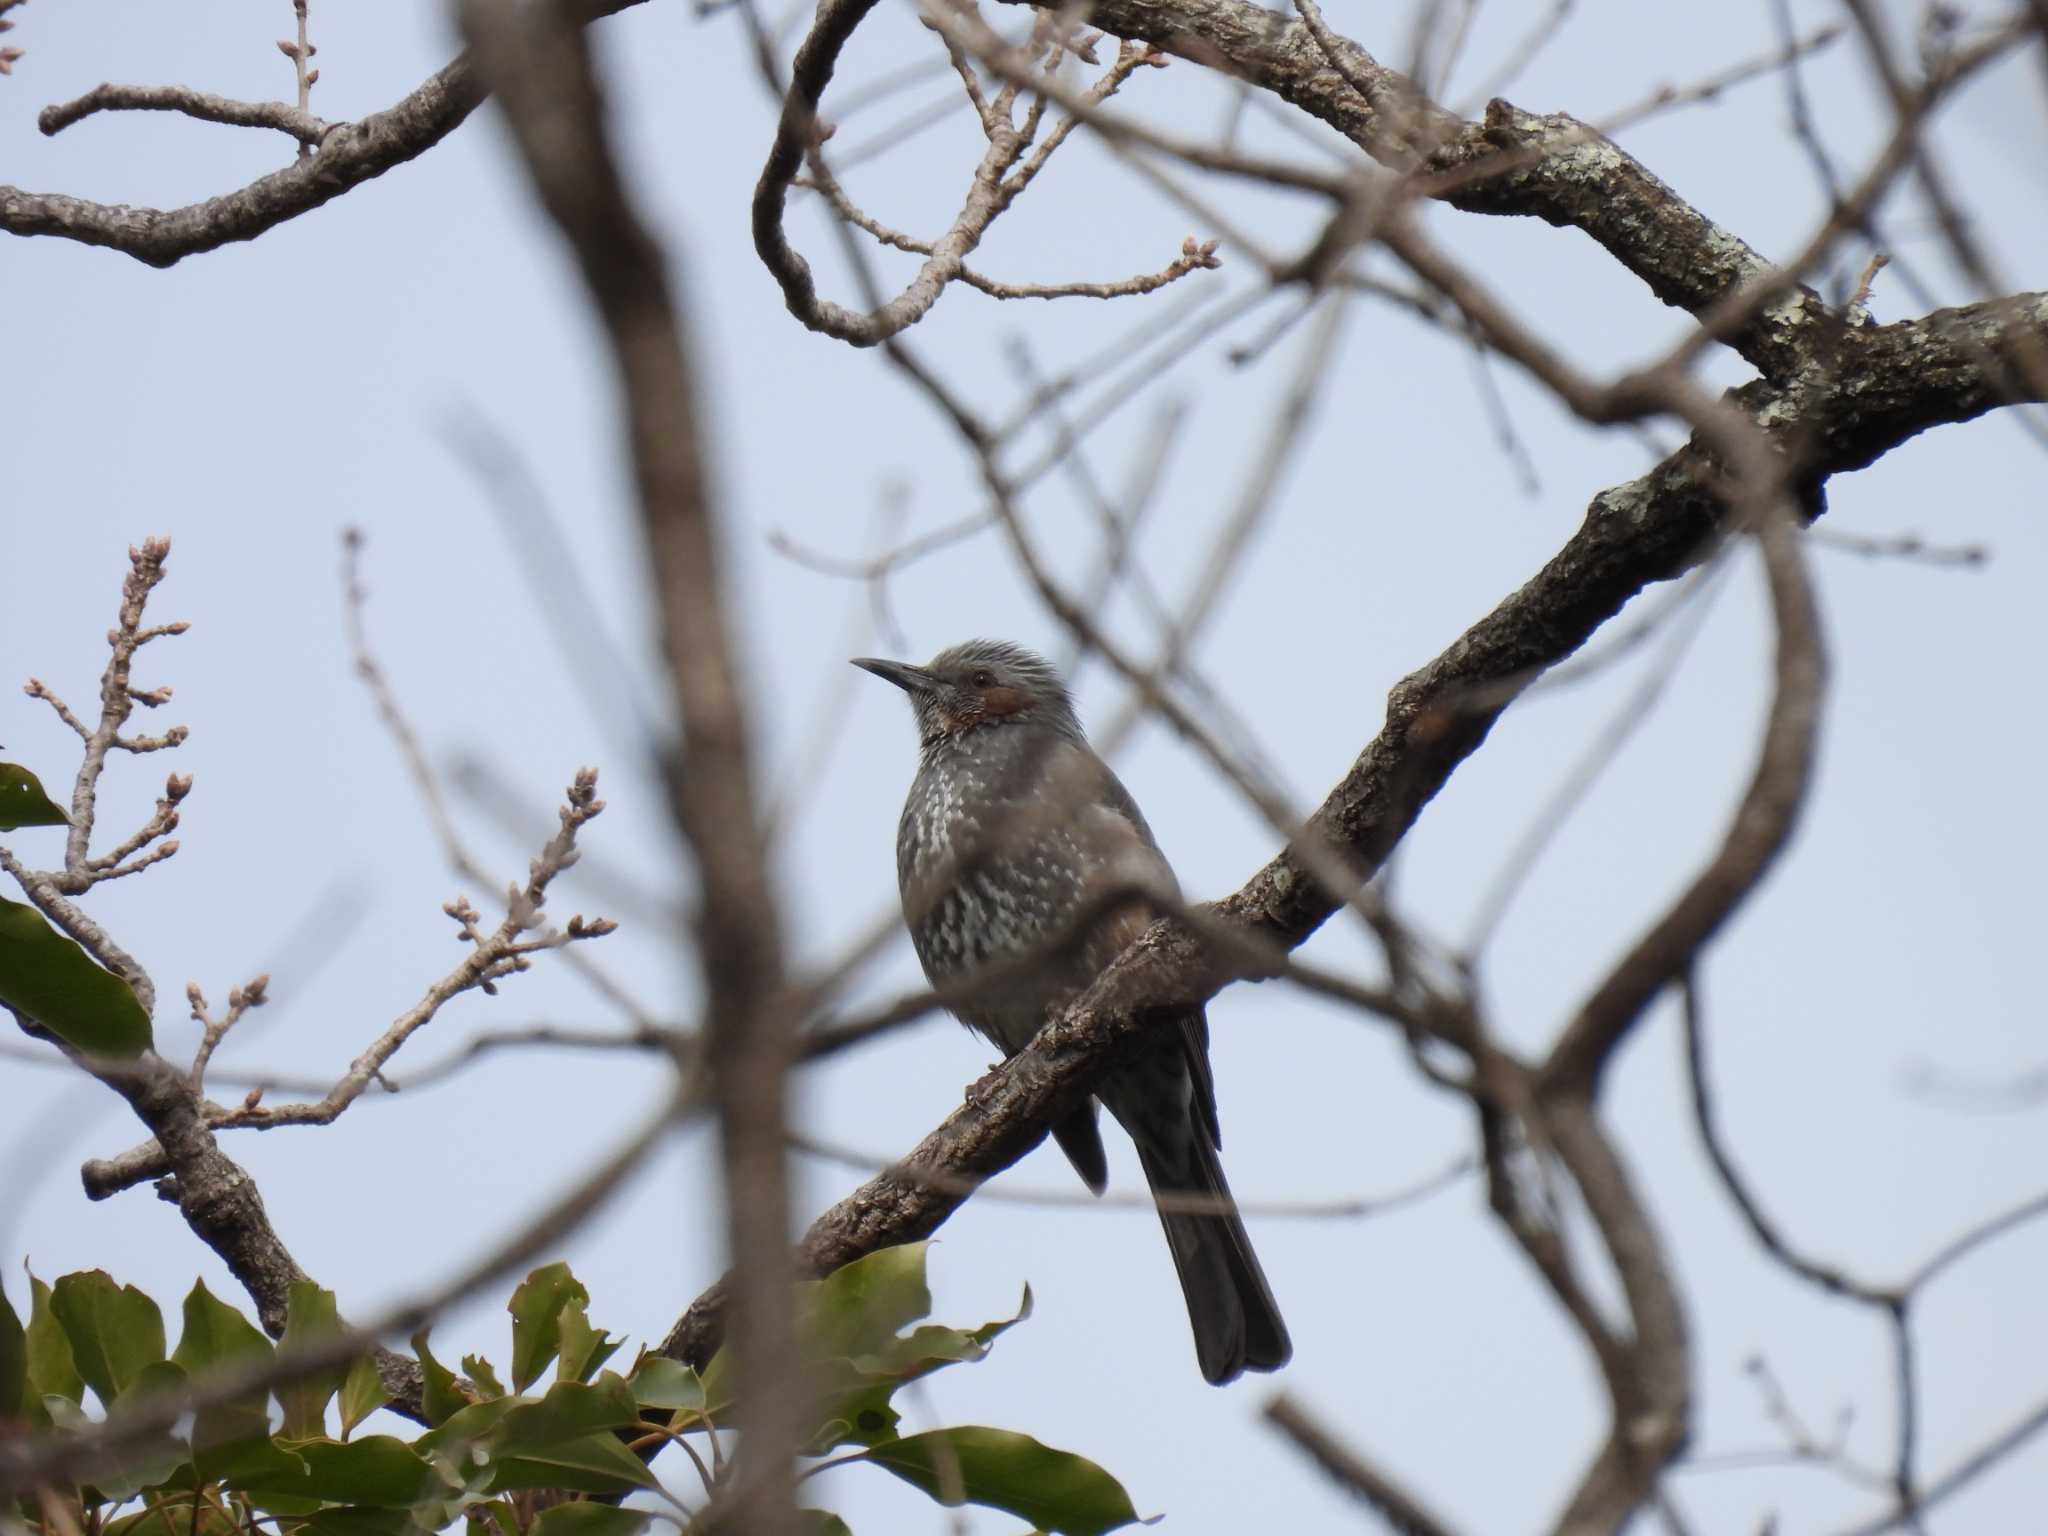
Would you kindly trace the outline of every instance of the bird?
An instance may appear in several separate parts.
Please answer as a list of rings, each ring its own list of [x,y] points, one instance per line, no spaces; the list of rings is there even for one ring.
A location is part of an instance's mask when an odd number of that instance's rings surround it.
[[[1055,666],[1007,640],[973,640],[944,649],[923,667],[874,657],[851,662],[905,691],[914,712],[921,753],[897,830],[897,871],[905,921],[925,974],[963,1022],[1011,1057],[1157,918],[1180,908],[1179,884],[1131,794],[1089,745],[1072,698]],[[1197,1006],[1158,1034],[1138,1058],[1112,1069],[1087,1102],[1051,1127],[1051,1134],[1091,1192],[1100,1195],[1109,1177],[1097,1102],[1130,1134],[1156,1203],[1187,1306],[1201,1375],[1213,1385],[1285,1365],[1293,1352],[1288,1332],[1225,1180],[1205,1013]]]

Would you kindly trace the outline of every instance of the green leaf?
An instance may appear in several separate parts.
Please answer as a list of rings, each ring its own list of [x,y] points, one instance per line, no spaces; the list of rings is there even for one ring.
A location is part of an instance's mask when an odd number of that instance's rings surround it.
[[[608,1494],[632,1487],[653,1488],[660,1486],[645,1464],[622,1444],[614,1432],[639,1423],[639,1407],[624,1379],[607,1370],[595,1384],[556,1383],[540,1401],[523,1401],[508,1411],[479,1446],[491,1457],[494,1468],[489,1490],[496,1492],[525,1487],[561,1487]]]
[[[72,1433],[85,1433],[95,1428],[95,1421],[85,1413],[80,1404],[60,1395],[48,1394],[43,1399],[45,1408],[54,1427],[61,1432]]]
[[[895,1357],[903,1345],[898,1331],[930,1313],[930,1295],[925,1276],[929,1244],[918,1242],[876,1251],[820,1280],[797,1286],[797,1306],[806,1352],[812,1362],[813,1419],[805,1450],[817,1455],[846,1442],[869,1445],[894,1437],[899,1416],[888,1404],[893,1392],[904,1382],[944,1361],[921,1366]],[[706,1370],[706,1389],[718,1403],[730,1392],[724,1362],[716,1356]]]
[[[145,1367],[165,1359],[163,1321],[156,1303],[137,1288],[120,1286],[102,1270],[61,1276],[51,1295],[51,1309],[64,1331],[77,1371],[109,1409]]]
[[[995,1339],[1031,1313],[1031,1294],[1026,1286],[1018,1313],[1009,1318],[992,1321],[970,1331],[929,1324],[888,1340],[869,1353],[853,1358],[828,1359],[814,1364],[815,1418],[806,1450],[819,1455],[843,1444],[874,1445],[894,1437],[900,1416],[889,1403],[901,1386],[950,1364],[984,1359]]]
[[[373,1412],[391,1400],[391,1395],[384,1387],[374,1359],[366,1354],[358,1356],[352,1363],[340,1395],[341,1434],[344,1440]]]
[[[453,1374],[434,1357],[428,1347],[429,1330],[422,1330],[412,1337],[411,1343],[423,1369],[424,1377],[422,1407],[429,1424],[437,1427],[474,1402]]]
[[[706,1403],[704,1386],[696,1371],[681,1362],[660,1355],[645,1355],[636,1366],[627,1384],[637,1402],[650,1407],[678,1412],[703,1413]]]
[[[414,1448],[423,1455],[446,1455],[457,1458],[470,1446],[483,1440],[507,1413],[527,1400],[508,1397],[481,1403],[468,1404],[450,1415],[434,1429],[413,1442]],[[420,1340],[416,1336],[414,1343],[417,1350]]]
[[[970,1331],[927,1323],[906,1335],[892,1338],[873,1351],[852,1361],[855,1366],[872,1374],[907,1382],[950,1364],[980,1361],[989,1353],[995,1339],[1031,1315],[1032,1299],[1028,1285],[1023,1293],[1018,1312],[1009,1318],[990,1321]]]
[[[4,1288],[0,1288],[0,1421],[11,1421],[20,1417],[28,1394],[28,1350],[26,1330],[5,1294]]]
[[[584,1301],[572,1299],[563,1306],[559,1318],[560,1341],[556,1379],[563,1381],[587,1381],[592,1374],[615,1354],[624,1342],[624,1337],[613,1338],[589,1323]]]
[[[727,1343],[722,1343],[700,1373],[700,1382],[704,1400],[704,1412],[715,1419],[729,1411],[733,1403],[735,1368],[732,1362],[732,1353]]]
[[[0,831],[11,831],[25,826],[69,824],[69,816],[49,799],[37,777],[29,769],[17,764],[0,762]]]
[[[850,1529],[841,1517],[830,1512],[813,1509],[798,1509],[796,1513],[796,1530],[803,1536],[851,1536]]]
[[[183,1399],[188,1392],[189,1380],[184,1368],[170,1360],[158,1360],[145,1365],[121,1393],[110,1411],[112,1416],[154,1409],[166,1399]]]
[[[1097,1464],[1077,1455],[1052,1449],[1025,1435],[977,1426],[938,1430],[894,1440],[868,1451],[863,1457],[917,1487],[942,1504],[975,1503],[1012,1513],[1060,1536],[1095,1536],[1138,1522],[1135,1510],[1124,1488]]]
[[[75,1406],[82,1401],[84,1382],[78,1372],[68,1338],[52,1307],[52,1290],[46,1283],[31,1275],[31,1316],[26,1332],[28,1379],[36,1395],[65,1397]]]
[[[195,1467],[202,1480],[236,1489],[248,1487],[285,1485],[304,1476],[304,1459],[276,1443],[266,1434],[212,1445],[202,1444],[195,1446]]]
[[[836,1377],[816,1403],[808,1437],[802,1448],[804,1455],[822,1455],[842,1445],[874,1446],[895,1437],[902,1415],[889,1403],[900,1382],[863,1376],[848,1369],[848,1362],[836,1362]]]
[[[613,1505],[583,1501],[555,1506],[541,1512],[528,1531],[527,1536],[638,1536],[653,1519],[651,1512],[621,1508]]]
[[[22,1011],[73,1048],[91,1054],[113,1057],[136,1057],[153,1045],[149,1018],[126,981],[98,965],[78,944],[52,927],[32,906],[0,899],[0,1001]]]
[[[155,1488],[184,1474],[188,1486],[192,1481],[191,1450],[182,1440],[160,1433],[123,1446],[95,1470],[92,1482],[110,1500],[122,1502],[145,1488]],[[157,1408],[167,1398],[181,1398],[189,1386],[183,1369],[171,1361],[158,1359],[139,1369],[109,1410],[110,1425]]]
[[[626,1428],[639,1423],[639,1405],[624,1379],[607,1370],[595,1384],[557,1383],[539,1400],[522,1400],[504,1416],[493,1433],[493,1444],[501,1454],[517,1452],[598,1431]]]
[[[306,1373],[274,1389],[285,1417],[281,1434],[292,1439],[315,1439],[325,1434],[325,1414],[328,1403],[337,1395],[348,1377],[351,1361],[344,1359]],[[288,1353],[330,1338],[343,1331],[334,1294],[309,1280],[292,1281],[288,1293],[286,1326],[279,1343],[282,1350]]]
[[[820,1357],[845,1356],[856,1357],[885,1347],[904,1327],[929,1315],[932,1303],[925,1277],[928,1243],[922,1241],[879,1250],[837,1270],[823,1280],[798,1285],[798,1310],[804,1321],[813,1354]]]
[[[562,1338],[560,1313],[571,1301],[587,1306],[588,1292],[572,1275],[567,1263],[559,1262],[534,1270],[516,1289],[507,1307],[512,1317],[513,1352],[511,1368],[515,1392],[524,1392],[557,1356]]]
[[[214,1297],[202,1281],[197,1281],[183,1303],[183,1324],[179,1344],[169,1357],[192,1375],[223,1367],[246,1367],[270,1360],[274,1348],[262,1331],[235,1307]]]
[[[560,1488],[610,1495],[634,1489],[654,1490],[661,1486],[650,1469],[609,1431],[502,1457],[494,1463],[488,1490],[500,1493],[525,1488]]]
[[[443,1486],[439,1474],[414,1448],[392,1436],[371,1435],[346,1443],[320,1439],[296,1445],[291,1454],[300,1465],[294,1470],[279,1462],[231,1481],[230,1485],[260,1501],[282,1494],[297,1499],[383,1508],[408,1508]]]
[[[464,1372],[479,1390],[481,1397],[487,1400],[507,1395],[493,1368],[482,1355],[470,1354],[463,1357],[462,1363]]]
[[[85,1499],[119,1505],[147,1492],[154,1496],[170,1488],[190,1488],[194,1482],[189,1450],[182,1442],[164,1435],[128,1445],[97,1462],[91,1482],[80,1487]]]
[[[231,1372],[267,1363],[273,1357],[273,1347],[267,1337],[237,1309],[212,1295],[202,1281],[197,1281],[183,1304],[183,1324],[179,1344],[170,1358],[191,1376]],[[193,1434],[195,1446],[213,1446],[253,1437],[267,1438],[270,1429],[267,1411],[267,1393],[259,1389],[232,1403],[200,1410]]]

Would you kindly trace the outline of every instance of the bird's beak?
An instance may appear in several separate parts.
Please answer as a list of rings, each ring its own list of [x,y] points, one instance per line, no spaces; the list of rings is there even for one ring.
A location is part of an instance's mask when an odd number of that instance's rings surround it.
[[[936,680],[926,669],[909,664],[874,658],[853,658],[851,664],[886,680],[914,695],[926,693],[934,688]]]

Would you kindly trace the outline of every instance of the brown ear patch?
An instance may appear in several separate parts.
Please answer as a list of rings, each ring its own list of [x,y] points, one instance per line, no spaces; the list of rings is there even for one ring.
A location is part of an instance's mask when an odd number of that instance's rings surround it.
[[[981,697],[983,715],[1001,719],[1016,714],[1025,708],[1029,702],[1028,697],[1022,690],[1005,686],[995,686],[984,690]]]

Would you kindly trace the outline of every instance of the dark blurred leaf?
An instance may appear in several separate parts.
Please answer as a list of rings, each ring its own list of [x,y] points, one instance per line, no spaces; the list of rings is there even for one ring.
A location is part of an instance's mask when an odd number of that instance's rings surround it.
[[[297,1529],[293,1536],[423,1536],[423,1531],[410,1510],[353,1506],[326,1507],[313,1514]]]
[[[25,1013],[76,1050],[112,1057],[136,1057],[153,1045],[149,1018],[126,981],[96,964],[77,943],[56,930],[32,907],[0,898],[0,1000]]]
[[[934,1431],[891,1441],[867,1452],[863,1458],[883,1467],[946,1505],[970,1502],[1010,1512],[1060,1536],[1095,1536],[1138,1522],[1126,1490],[1104,1470],[1085,1458],[1045,1446],[1028,1436],[984,1427],[968,1426]]]
[[[411,1338],[412,1347],[422,1366],[424,1375],[422,1408],[429,1424],[438,1427],[475,1401],[461,1386],[454,1375],[433,1356],[428,1347],[429,1331],[422,1330]]]
[[[61,1276],[51,1294],[51,1308],[69,1343],[72,1360],[83,1379],[109,1408],[146,1367],[165,1359],[163,1317],[154,1301],[134,1286],[120,1286],[102,1270]]]
[[[281,1488],[263,1485],[243,1493],[243,1497],[269,1515],[299,1517],[312,1515],[322,1509],[325,1502],[316,1497],[289,1492]],[[280,1526],[288,1522],[279,1521]]]
[[[52,1307],[52,1291],[46,1283],[31,1275],[31,1316],[26,1332],[26,1342],[29,1380],[33,1394],[62,1396],[74,1404],[82,1402],[84,1383],[77,1369],[68,1338]]]
[[[528,1530],[527,1536],[639,1536],[654,1517],[647,1511],[624,1509],[613,1505],[584,1501],[556,1506],[543,1511]]]
[[[565,1381],[585,1381],[622,1346],[624,1337],[612,1338],[589,1323],[584,1301],[572,1299],[563,1306],[559,1319],[560,1336],[557,1379]]]
[[[110,1522],[102,1528],[103,1536],[240,1536],[241,1525],[234,1515],[195,1490],[188,1493],[164,1495],[153,1500],[151,1507]]]
[[[91,1482],[109,1499],[120,1502],[147,1488],[156,1488],[181,1476],[188,1485],[195,1483],[190,1462],[192,1451],[182,1439],[156,1432],[137,1442],[128,1442],[97,1465]],[[159,1359],[138,1370],[109,1410],[110,1425],[161,1408],[167,1400],[182,1399],[189,1385],[183,1368],[170,1361]]]
[[[506,1500],[493,1500],[480,1504],[471,1504],[465,1512],[470,1536],[525,1536],[517,1511]]]
[[[26,1331],[5,1293],[0,1287],[0,1422],[21,1419],[28,1394],[28,1352]]]
[[[391,1395],[384,1387],[375,1362],[368,1354],[357,1356],[351,1365],[339,1399],[342,1438],[346,1440],[357,1426],[373,1412],[391,1400]]]
[[[11,831],[25,826],[69,825],[69,816],[50,800],[37,777],[28,769],[18,764],[0,762],[0,831]]]
[[[276,1387],[276,1395],[284,1414],[283,1435],[294,1439],[313,1439],[325,1434],[325,1410],[347,1379],[351,1362],[345,1359],[315,1369]],[[289,1287],[285,1330],[278,1344],[285,1353],[329,1339],[343,1331],[334,1294],[308,1280],[297,1280]]]
[[[587,1306],[588,1292],[573,1276],[567,1264],[559,1262],[534,1270],[516,1289],[507,1307],[512,1317],[513,1352],[511,1368],[515,1392],[525,1392],[556,1357],[562,1340],[561,1311],[571,1301]]]

